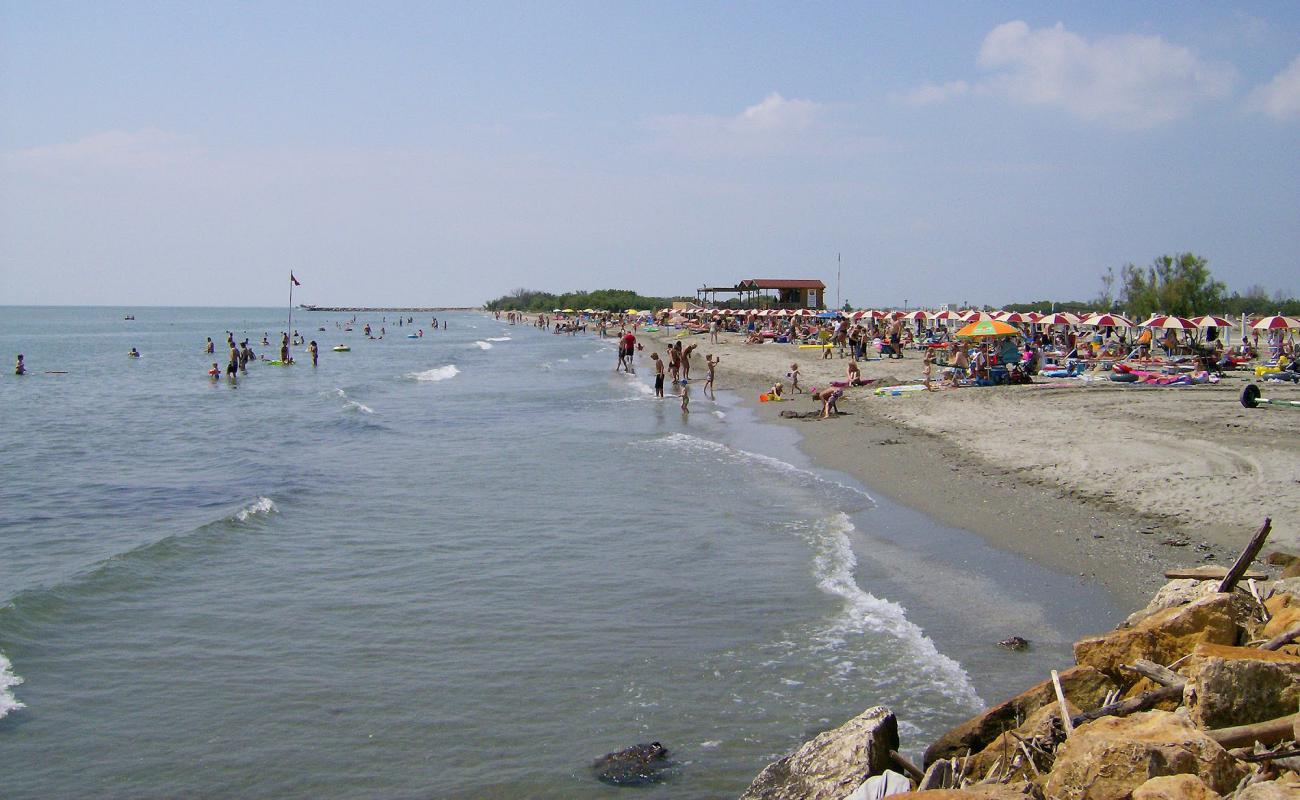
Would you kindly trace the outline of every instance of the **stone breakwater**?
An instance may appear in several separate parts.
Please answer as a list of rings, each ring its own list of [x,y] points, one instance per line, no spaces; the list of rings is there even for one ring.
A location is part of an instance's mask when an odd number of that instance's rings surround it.
[[[921,766],[901,755],[897,721],[886,707],[874,707],[836,729],[821,734],[759,773],[741,800],[863,800],[890,795],[931,800],[978,798],[989,800],[1157,800],[1190,799],[1276,800],[1300,798],[1300,619],[1300,577],[1284,577],[1267,583],[1249,580],[1230,587],[1218,579],[1176,579],[1163,586],[1145,606],[1112,631],[1074,643],[1075,664],[946,732],[927,747]],[[1282,575],[1300,572],[1293,564]]]

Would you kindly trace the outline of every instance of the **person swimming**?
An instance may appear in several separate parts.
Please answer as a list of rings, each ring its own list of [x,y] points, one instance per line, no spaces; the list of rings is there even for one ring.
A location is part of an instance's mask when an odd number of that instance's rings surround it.
[[[132,347],[128,355],[129,357],[134,358],[139,358],[141,354],[139,352],[136,347]]]
[[[24,361],[24,356],[18,353],[16,361],[14,375],[23,375],[26,373],[26,369]]]

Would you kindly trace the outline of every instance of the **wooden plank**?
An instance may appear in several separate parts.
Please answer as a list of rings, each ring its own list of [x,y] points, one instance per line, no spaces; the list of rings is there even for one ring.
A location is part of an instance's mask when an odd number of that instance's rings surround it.
[[[1227,576],[1229,568],[1217,565],[1205,565],[1205,566],[1186,568],[1173,568],[1165,571],[1164,576],[1169,579],[1221,580]],[[1248,571],[1242,574],[1241,579],[1264,580],[1268,577],[1266,573],[1259,571]]]

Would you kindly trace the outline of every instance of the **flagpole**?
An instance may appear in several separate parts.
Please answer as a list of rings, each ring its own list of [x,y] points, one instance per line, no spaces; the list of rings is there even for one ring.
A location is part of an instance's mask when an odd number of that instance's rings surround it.
[[[291,272],[291,278],[289,286],[288,317],[288,328],[287,333],[289,336],[292,345],[292,293],[294,282],[292,271]]]

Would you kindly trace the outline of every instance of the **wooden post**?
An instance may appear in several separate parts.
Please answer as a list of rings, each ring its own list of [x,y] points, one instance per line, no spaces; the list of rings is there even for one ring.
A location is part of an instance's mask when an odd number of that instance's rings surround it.
[[[1072,734],[1074,728],[1073,724],[1060,681],[1058,671],[1054,669],[1051,674],[1055,692],[1059,705],[1063,727],[1067,738]]]
[[[1271,530],[1271,518],[1266,517],[1260,529],[1251,540],[1218,586],[1218,593],[1233,592],[1236,585],[1260,551]]]

